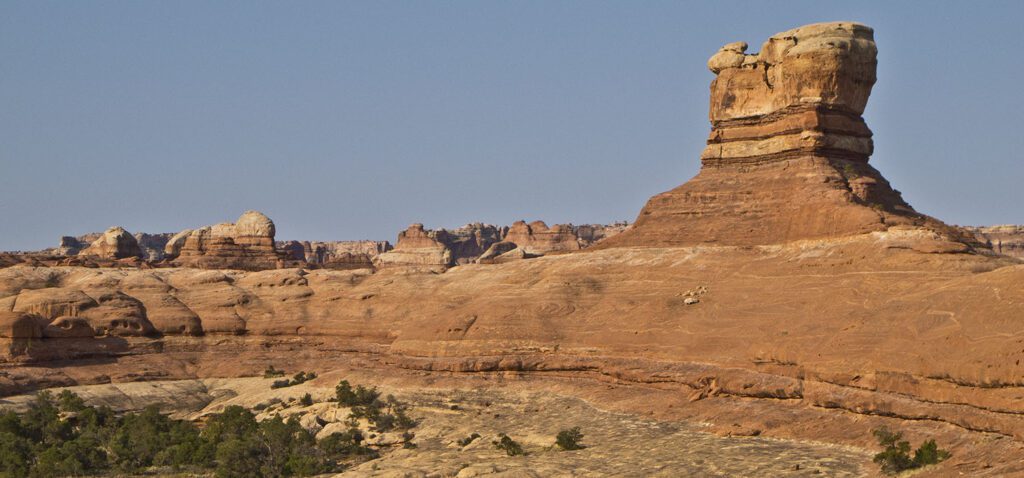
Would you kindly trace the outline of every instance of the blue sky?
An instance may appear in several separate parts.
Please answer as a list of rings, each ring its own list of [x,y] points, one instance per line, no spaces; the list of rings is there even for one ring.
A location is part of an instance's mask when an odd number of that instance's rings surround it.
[[[876,153],[871,160],[917,210],[957,224],[1022,223],[1024,72],[1024,2],[604,2],[600,1],[290,2],[54,2],[0,0],[0,250],[53,247],[61,234],[80,234],[120,224],[131,231],[166,232],[234,219],[246,209],[261,209],[276,221],[279,239],[393,239],[410,222],[448,228],[475,221],[506,224],[518,219],[581,223],[632,220],[649,196],[682,184],[696,173],[707,132],[708,57],[726,42],[746,40],[754,51],[771,34],[811,22],[857,20],[875,28],[879,51],[878,81],[864,116],[875,133]]]

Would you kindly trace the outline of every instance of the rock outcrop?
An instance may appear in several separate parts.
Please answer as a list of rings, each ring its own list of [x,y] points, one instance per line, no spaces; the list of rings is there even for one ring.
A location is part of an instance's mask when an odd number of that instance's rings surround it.
[[[765,42],[758,54],[747,54],[745,42],[726,44],[707,64],[716,77],[711,83],[710,116],[712,130],[702,157],[700,174],[680,187],[653,197],[645,206],[631,229],[602,243],[601,247],[631,246],[742,245],[775,244],[798,240],[831,238],[882,231],[894,226],[926,227],[941,234],[947,252],[963,251],[977,242],[929,217],[916,213],[867,161],[873,150],[872,133],[861,117],[876,78],[876,47],[871,28],[857,23],[839,22],[805,26],[774,35]]]
[[[524,221],[516,221],[509,229],[503,240],[515,244],[527,254],[541,255],[551,253],[578,251],[583,247],[571,225],[556,225],[549,227],[542,221],[535,221],[528,224]]]
[[[137,232],[134,236],[139,246],[143,259],[150,262],[156,262],[164,259],[164,251],[167,243],[175,233],[158,233],[154,234]]]
[[[998,226],[978,227],[966,227],[965,229],[972,233],[980,241],[986,244],[996,253],[1024,259],[1024,225],[996,225]]]
[[[442,271],[453,264],[451,250],[448,246],[450,239],[446,230],[425,230],[423,224],[416,223],[411,225],[405,230],[399,233],[397,242],[393,250],[383,254],[378,257],[379,262],[382,267],[399,267],[432,271]]]
[[[274,223],[264,214],[254,211],[247,211],[241,215],[236,223],[223,223],[180,232],[169,239],[164,249],[165,259],[176,266],[210,269],[227,269],[260,270],[277,268],[284,257],[278,255],[275,248],[274,237],[276,232]]]
[[[378,256],[392,249],[391,243],[385,241],[286,241],[277,243],[278,250],[286,254],[290,260],[303,261],[309,264],[332,269],[350,269],[373,268]]]
[[[517,221],[513,225],[500,227],[479,223],[472,223],[450,231],[445,229],[425,230],[422,224],[414,224],[399,234],[398,241],[393,251],[380,255],[376,261],[383,267],[397,266],[435,270],[476,262],[488,264],[504,262],[514,259],[532,258],[544,255],[578,251],[619,233],[628,227],[625,223],[606,225],[591,224],[578,226],[567,224],[559,224],[549,227],[542,221],[531,222]],[[496,257],[518,248],[519,251],[500,260]]]
[[[119,227],[111,227],[95,240],[87,247],[79,251],[78,255],[89,256],[94,256],[107,259],[122,259],[132,257],[141,257],[142,253],[136,238],[123,228]]]

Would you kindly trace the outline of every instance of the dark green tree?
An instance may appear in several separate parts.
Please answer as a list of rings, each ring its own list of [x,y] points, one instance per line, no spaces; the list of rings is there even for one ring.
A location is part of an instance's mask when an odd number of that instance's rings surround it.
[[[572,450],[579,450],[585,447],[579,443],[584,436],[579,427],[574,427],[566,430],[561,430],[556,436],[556,445],[563,450],[569,451]]]

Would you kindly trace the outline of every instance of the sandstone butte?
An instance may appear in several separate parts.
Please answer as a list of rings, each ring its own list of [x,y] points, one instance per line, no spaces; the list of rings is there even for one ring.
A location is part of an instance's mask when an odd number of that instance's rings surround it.
[[[955,454],[926,475],[1003,476],[1024,473],[1024,266],[1019,259],[992,252],[990,240],[916,212],[869,162],[873,135],[861,117],[876,79],[876,46],[871,28],[852,22],[807,25],[772,36],[752,55],[744,42],[727,44],[709,60],[711,132],[698,175],[677,188],[652,197],[629,229],[579,252],[562,240],[564,230],[517,223],[515,233],[565,253],[524,260],[467,262],[443,272],[411,268],[349,269],[276,268],[249,272],[232,268],[232,250],[265,261],[275,260],[271,223],[248,213],[234,224],[194,230],[171,239],[167,247],[182,267],[196,262],[207,269],[14,265],[0,270],[0,308],[4,357],[0,390],[5,396],[44,387],[122,381],[255,375],[271,362],[325,367],[360,359],[379,376],[455,379],[468,375],[570,393],[609,409],[705,423],[715,431],[756,430],[765,435],[874,449],[870,429],[882,425],[904,430],[913,443],[932,437]],[[400,236],[394,263],[457,263],[455,248],[438,246],[443,240],[417,224]],[[462,246],[482,254],[502,241],[479,230]],[[106,254],[120,249],[122,232],[110,231],[88,247]]]

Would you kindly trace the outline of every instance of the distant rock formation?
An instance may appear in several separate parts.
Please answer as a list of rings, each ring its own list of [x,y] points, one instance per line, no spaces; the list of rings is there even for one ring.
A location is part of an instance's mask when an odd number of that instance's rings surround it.
[[[535,221],[528,224],[523,221],[517,221],[509,229],[503,240],[515,244],[526,253],[538,255],[556,252],[570,252],[580,250],[583,246],[571,225],[554,225],[549,228],[543,221]]]
[[[277,249],[286,254],[290,260],[303,261],[309,264],[331,269],[351,269],[372,268],[379,255],[392,249],[391,243],[384,241],[293,241],[276,242]]]
[[[1001,254],[1024,259],[1024,225],[995,225],[997,226],[979,227],[965,227],[965,229],[972,233],[977,237],[979,241],[986,243],[995,252]]]
[[[123,228],[115,226],[110,228],[88,246],[78,252],[79,255],[88,256],[93,256],[106,259],[122,259],[132,257],[141,257],[142,253],[137,242],[136,238]]]
[[[265,215],[256,211],[247,211],[240,216],[236,223],[224,223],[181,231],[168,240],[164,248],[165,260],[177,266],[211,269],[227,269],[260,270],[277,268],[285,257],[277,254],[274,241],[276,231],[274,223]]]
[[[164,259],[164,251],[166,244],[175,233],[159,233],[155,234],[145,233],[135,233],[134,236],[138,244],[143,257],[146,261],[155,262],[160,261]]]
[[[549,227],[542,221],[531,222],[517,221],[511,226],[500,227],[478,223],[472,223],[450,231],[445,229],[426,230],[422,224],[413,224],[400,233],[394,250],[380,255],[377,263],[382,267],[401,266],[414,269],[438,271],[454,266],[477,262],[490,264],[545,255],[578,251],[608,237],[614,236],[628,228],[627,224],[599,225],[593,224],[577,226],[569,224],[560,224]],[[510,254],[500,260],[497,256]]]
[[[56,248],[36,252],[36,254],[51,254],[56,256],[67,257],[77,256],[107,233],[89,233],[81,236],[62,236]],[[162,260],[164,255],[164,247],[173,234],[169,233],[152,234],[146,233],[134,233],[133,237],[139,250],[138,256],[147,261],[154,262]],[[93,248],[87,255],[96,256],[97,249]],[[124,237],[122,241],[128,241]],[[132,257],[137,257],[133,253]]]
[[[708,68],[717,75],[711,84],[710,115],[712,130],[703,153],[700,174],[681,186],[651,198],[630,230],[602,243],[600,247],[636,246],[735,245],[766,245],[806,239],[819,239],[882,231],[895,226],[926,227],[942,237],[927,248],[947,252],[963,251],[977,242],[936,220],[915,212],[868,161],[873,149],[872,134],[861,116],[876,78],[876,48],[871,27],[855,23],[837,22],[808,25],[771,36],[757,54],[746,54],[746,42],[728,43],[710,58]]]
[[[378,258],[381,266],[386,267],[398,266],[433,271],[441,271],[453,265],[451,249],[447,245],[450,241],[447,231],[443,229],[427,231],[422,224],[416,223],[411,225],[405,230],[399,233],[396,245],[392,251],[382,254]]]

